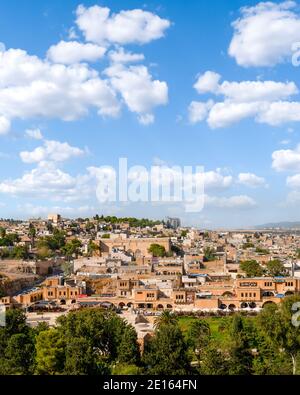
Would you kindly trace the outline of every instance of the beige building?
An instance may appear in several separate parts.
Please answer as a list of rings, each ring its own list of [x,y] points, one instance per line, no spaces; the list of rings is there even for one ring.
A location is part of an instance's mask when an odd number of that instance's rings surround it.
[[[100,238],[100,247],[102,255],[107,255],[112,253],[113,249],[123,250],[134,255],[136,258],[145,257],[151,257],[151,253],[148,251],[152,243],[153,244],[158,244],[164,247],[167,253],[171,251],[170,238],[136,238],[132,237],[128,238],[124,238],[118,237],[119,238],[110,239]]]

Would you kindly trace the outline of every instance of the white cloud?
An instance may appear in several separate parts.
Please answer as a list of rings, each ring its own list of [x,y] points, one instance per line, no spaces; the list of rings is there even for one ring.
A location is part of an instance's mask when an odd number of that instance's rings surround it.
[[[165,81],[155,80],[145,66],[125,66],[126,64],[144,60],[144,55],[127,51],[120,45],[134,43],[143,44],[162,37],[170,22],[150,12],[137,9],[112,14],[108,8],[97,6],[86,8],[80,5],[77,9],[76,24],[88,42],[82,43],[76,40],[77,35],[74,26],[69,32],[70,41],[63,40],[49,48],[46,59],[31,55],[21,49],[5,49],[4,45],[0,47],[0,134],[5,134],[10,130],[11,124],[16,118],[24,120],[44,118],[71,121],[87,116],[91,110],[96,110],[100,117],[118,117],[124,102],[130,111],[136,113],[141,124],[149,124],[154,122],[154,107],[168,104],[168,87]],[[95,62],[102,58],[113,44],[115,48],[108,53],[106,59],[110,61],[111,67],[101,72],[91,67],[88,62]]]
[[[129,110],[138,114],[140,122],[146,124],[153,122],[154,118],[152,112],[155,107],[161,105],[166,105],[168,102],[168,87],[166,83],[158,80],[153,80],[146,67],[144,66],[132,66],[126,67],[120,64],[118,65],[113,65],[105,70],[105,74],[110,78],[110,82],[114,89],[120,93]]]
[[[266,186],[266,182],[264,178],[262,177],[260,177],[252,173],[240,173],[238,176],[238,183],[250,187],[255,188],[263,186]]]
[[[88,8],[81,5],[76,10],[77,17],[76,22],[78,27],[83,33],[87,41],[98,43],[98,44],[109,43],[121,44],[121,45],[133,43],[144,44],[163,37],[165,31],[170,25],[169,21],[149,12],[138,9],[123,11],[116,14],[111,14],[109,8],[96,5]]]
[[[38,163],[43,161],[58,162],[62,162],[67,160],[73,157],[78,157],[84,155],[85,152],[79,148],[70,146],[67,142],[63,143],[56,141],[52,141],[46,140],[43,146],[38,147],[34,150],[30,152],[26,151],[20,152],[20,157],[24,163]]]
[[[246,195],[233,196],[229,197],[222,197],[210,196],[206,195],[205,198],[205,206],[217,207],[218,208],[239,209],[243,209],[252,208],[256,206],[257,205],[254,199]]]
[[[278,150],[273,152],[272,157],[272,168],[276,170],[277,171],[300,171],[300,143],[294,150],[290,149],[284,150]]]
[[[204,74],[199,76],[198,79],[194,85],[194,87],[199,94],[206,93],[215,93],[218,89],[219,85],[219,81],[221,77],[221,75],[211,71],[206,71]]]
[[[106,48],[91,43],[87,43],[83,44],[76,41],[70,41],[68,42],[64,41],[60,41],[59,43],[50,47],[47,53],[48,59],[55,63],[60,63],[69,65],[71,64],[83,62],[94,62],[102,58],[106,52]]]
[[[36,128],[38,129],[28,129],[25,131],[25,135],[33,139],[38,140],[42,140],[43,138],[43,136],[40,129]]]
[[[214,103],[212,100],[210,100],[206,102],[202,102],[192,101],[190,104],[188,109],[188,113],[189,121],[193,124],[205,120],[209,112],[209,110],[213,107]]]
[[[143,54],[138,54],[129,52],[124,50],[125,49],[121,47],[114,51],[110,51],[108,54],[110,61],[114,63],[129,63],[138,62],[144,60],[145,58]]]
[[[259,122],[265,123],[276,126],[288,122],[300,122],[300,102],[288,102],[280,101],[278,102],[270,103],[263,112],[260,113],[258,118]]]
[[[215,128],[226,127],[247,118],[252,118],[259,123],[265,123],[272,126],[276,126],[288,122],[300,121],[300,102],[296,102],[288,101],[290,97],[299,93],[298,89],[294,82],[256,81],[250,81],[232,82],[226,81],[219,83],[219,75],[212,72],[207,72],[198,78],[196,85],[199,93],[211,92],[218,96],[223,96],[223,100],[214,103],[210,99],[207,103],[193,101],[189,107],[189,118],[192,123],[196,123],[206,119],[211,128]]]
[[[297,4],[293,1],[285,1],[278,4],[271,2],[262,2],[252,7],[245,7],[241,9],[241,17],[233,23],[234,33],[228,52],[230,56],[234,57],[238,64],[245,67],[254,66],[271,66],[284,61],[292,56],[291,49],[293,43],[300,41],[300,17],[293,9]]]
[[[221,94],[228,100],[236,102],[254,102],[261,101],[272,102],[281,99],[287,98],[298,93],[298,89],[294,82],[284,82],[286,83],[271,81],[250,81],[234,82],[224,81],[219,87],[217,93]]]
[[[56,167],[55,164],[48,162],[40,162],[37,168],[25,173],[21,178],[6,180],[0,183],[0,193],[6,194],[16,197],[23,197],[40,198],[65,202],[70,201],[82,200],[89,197],[90,191],[87,176],[78,176],[74,177],[69,174],[64,172]]]
[[[260,103],[255,102],[253,103],[234,103],[225,101],[225,102],[216,103],[211,109],[208,116],[207,121],[211,128],[218,128],[225,127],[242,120],[243,119],[254,116],[260,108]]]
[[[291,188],[298,189],[300,189],[300,174],[298,174],[291,176],[287,177],[287,186]]]
[[[220,189],[224,189],[228,188],[232,185],[233,181],[233,177],[229,175],[223,175],[220,169],[215,170],[217,171],[211,171],[205,172],[203,173],[204,181],[204,186],[205,190],[211,189],[210,190]]]
[[[8,133],[10,129],[11,125],[10,120],[5,117],[6,116],[0,116],[0,135]]]
[[[99,116],[115,116],[119,114],[120,106],[115,93],[107,80],[100,79],[98,73],[84,64],[78,64],[70,66],[49,63],[18,49],[11,49],[5,52],[0,53],[0,131],[7,130],[10,120],[17,118],[25,119],[38,117],[57,118],[66,121],[74,120],[86,115],[91,107],[98,109]]]

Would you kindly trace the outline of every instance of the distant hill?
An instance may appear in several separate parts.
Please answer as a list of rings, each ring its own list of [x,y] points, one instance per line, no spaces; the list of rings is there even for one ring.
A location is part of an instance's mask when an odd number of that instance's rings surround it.
[[[257,229],[273,229],[277,228],[284,229],[300,229],[300,221],[296,221],[298,222],[285,222],[269,223],[261,225],[254,227]]]

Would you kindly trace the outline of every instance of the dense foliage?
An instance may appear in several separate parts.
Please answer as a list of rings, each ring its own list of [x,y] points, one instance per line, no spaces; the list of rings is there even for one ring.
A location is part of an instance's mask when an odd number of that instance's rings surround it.
[[[300,374],[300,329],[297,325],[297,308],[294,304],[300,301],[300,296],[290,296],[278,305],[272,304],[264,308],[262,312],[255,316],[248,316],[238,313],[220,318],[210,319],[206,317],[179,317],[170,312],[163,312],[155,321],[153,336],[147,341],[142,356],[134,328],[114,312],[100,309],[83,309],[58,318],[56,327],[50,328],[43,322],[34,329],[27,326],[24,313],[19,310],[8,310],[5,327],[0,328],[0,374],[40,375],[61,375],[144,374],[167,375],[195,374],[208,375],[275,375]]]

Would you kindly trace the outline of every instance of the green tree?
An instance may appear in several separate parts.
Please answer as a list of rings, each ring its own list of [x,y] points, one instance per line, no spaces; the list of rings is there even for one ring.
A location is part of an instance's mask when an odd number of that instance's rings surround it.
[[[60,333],[57,329],[52,328],[46,331],[43,331],[39,333],[36,339],[36,373],[44,375],[53,375],[62,374],[64,369],[65,359],[65,343]]]
[[[120,344],[118,350],[118,359],[120,363],[125,363],[131,365],[135,365],[139,364],[140,360],[140,355],[139,346],[137,340],[137,334],[135,330],[132,326],[127,326],[124,330]]]
[[[204,261],[207,262],[214,261],[216,258],[216,252],[214,248],[210,247],[206,247],[204,250]]]
[[[252,364],[253,356],[249,344],[249,339],[247,335],[247,330],[243,317],[238,314],[233,316],[229,334],[230,332],[229,365],[229,374],[234,375],[247,375],[251,374],[252,370]]]
[[[257,253],[261,255],[267,255],[271,252],[267,249],[261,248],[262,247],[257,247],[255,251]]]
[[[253,246],[255,245],[251,242],[247,242],[243,244],[242,248],[245,250],[251,248],[255,247]]]
[[[219,345],[212,342],[206,347],[202,356],[202,361],[200,370],[201,374],[208,375],[216,375],[220,376],[229,374],[229,359],[225,352],[221,349],[220,349]]]
[[[106,369],[106,372],[103,364],[103,367],[97,360],[97,356],[90,343],[86,338],[80,337],[76,337],[71,339],[67,344],[66,349],[66,359],[64,373],[68,375],[94,375],[104,373],[108,373]]]
[[[74,256],[77,258],[80,253],[80,248],[82,247],[82,243],[77,239],[72,239],[71,241],[65,244],[66,245],[62,247],[62,251],[66,256],[69,260],[70,259]]]
[[[42,245],[40,244],[37,250],[37,252],[36,254],[38,259],[44,260],[45,259],[50,258],[53,254],[50,248],[46,245]]]
[[[186,230],[182,230],[181,233],[181,237],[184,238],[187,236],[188,231]]]
[[[23,311],[16,309],[6,311],[6,324],[4,327],[0,327],[0,374],[28,374],[33,368],[32,364],[33,362],[33,349],[34,351],[33,342],[34,334],[33,330],[28,327],[26,323],[26,317]]]
[[[278,276],[282,276],[286,275],[286,271],[284,267],[284,266],[280,260],[270,260],[266,265],[267,272],[269,276],[275,277]]]
[[[193,322],[190,328],[188,335],[188,341],[189,345],[193,348],[194,353],[199,361],[200,362],[202,351],[208,346],[210,339],[211,333],[209,324],[206,321],[202,320],[198,320]]]
[[[187,345],[184,340],[183,334],[177,324],[169,324],[165,325],[161,325],[156,329],[155,334],[145,349],[144,357],[144,361],[147,366],[147,371],[149,374],[160,375],[182,375],[187,374],[191,371]]]
[[[2,227],[0,227],[0,238],[3,239],[5,237],[6,233],[6,229]]]
[[[176,325],[178,324],[178,320],[176,316],[175,316],[173,312],[166,310],[164,310],[159,316],[155,318],[154,323],[154,327],[157,329],[164,325]]]
[[[29,258],[29,251],[27,246],[15,246],[12,250],[10,254],[11,257],[18,260],[24,260]]]
[[[278,353],[284,353],[290,357],[292,365],[292,373],[295,375],[297,371],[297,361],[300,351],[300,330],[299,326],[296,326],[293,317],[295,310],[293,310],[294,304],[299,303],[300,301],[300,296],[292,296],[286,298],[278,305],[270,305],[265,307],[259,316],[258,319],[259,324],[271,343],[277,350]]]
[[[91,256],[98,255],[99,257],[101,250],[100,245],[96,243],[91,240],[90,239],[88,246],[88,255]]]
[[[35,350],[34,346],[33,339],[25,334],[21,333],[13,335],[9,338],[5,352],[5,357],[7,362],[6,365],[10,372],[10,374],[16,374],[27,375],[33,373],[34,362]]]
[[[248,260],[240,263],[240,269],[245,272],[247,277],[259,277],[263,275],[263,270],[258,262],[254,260]]]
[[[107,311],[100,309],[86,309],[76,312],[71,312],[66,316],[61,316],[57,321],[58,324],[57,329],[67,345],[72,338],[85,338],[97,355],[97,361],[102,367],[104,363],[108,365],[119,360],[135,359],[134,351],[138,349],[135,342],[132,348],[125,350],[124,338],[134,340],[134,334],[129,332],[125,333],[128,326],[125,321],[120,318],[117,314],[111,311]]]
[[[166,256],[166,252],[165,247],[154,243],[155,244],[151,244],[148,250],[151,254],[152,252],[153,257],[164,257]]]

